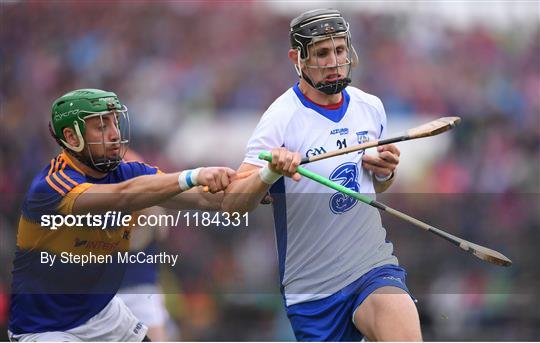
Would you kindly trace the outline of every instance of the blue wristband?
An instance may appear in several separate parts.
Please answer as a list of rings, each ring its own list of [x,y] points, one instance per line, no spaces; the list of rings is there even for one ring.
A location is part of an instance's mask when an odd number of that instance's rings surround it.
[[[193,185],[191,178],[192,170],[189,170],[186,175],[186,182],[189,188],[190,188],[194,187],[194,183]]]

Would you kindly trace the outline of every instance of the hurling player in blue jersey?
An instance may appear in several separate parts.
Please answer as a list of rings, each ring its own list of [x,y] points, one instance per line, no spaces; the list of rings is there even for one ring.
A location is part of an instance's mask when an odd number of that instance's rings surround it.
[[[51,133],[63,149],[34,179],[24,199],[17,237],[17,248],[14,262],[9,325],[9,338],[14,341],[146,341],[146,326],[138,320],[115,294],[121,281],[126,263],[113,263],[112,255],[128,251],[131,223],[127,225],[111,219],[112,212],[127,214],[156,205],[177,209],[193,208],[218,209],[222,195],[205,193],[199,186],[207,186],[211,193],[219,192],[227,186],[235,171],[224,167],[199,168],[175,173],[163,173],[156,168],[137,162],[126,162],[122,160],[129,138],[129,118],[126,107],[121,103],[115,93],[94,89],[80,89],[65,94],[53,103],[50,127]],[[55,229],[50,226],[52,216],[63,216],[67,219],[68,215],[84,219]],[[107,229],[91,227],[87,213],[107,224]],[[103,262],[84,265],[79,262],[83,256],[99,256]],[[70,256],[60,263],[60,256]]]
[[[337,10],[311,10],[292,20],[289,34],[291,45],[288,56],[299,77],[299,82],[275,100],[262,117],[248,143],[246,156],[237,173],[255,172],[250,176],[233,181],[226,190],[222,208],[228,211],[253,210],[268,191],[272,195],[281,287],[288,316],[297,340],[326,341],[388,340],[393,341],[422,340],[418,312],[405,283],[405,272],[394,255],[392,243],[388,242],[377,210],[305,178],[301,179],[296,169],[302,157],[342,148],[362,142],[384,138],[387,125],[384,107],[377,97],[350,85],[351,70],[358,62],[351,40],[348,24]],[[311,163],[307,168],[356,191],[372,196],[387,189],[393,182],[400,152],[393,144],[378,148],[378,156],[367,155],[363,152],[342,155]],[[258,159],[260,151],[272,151],[272,164]]]

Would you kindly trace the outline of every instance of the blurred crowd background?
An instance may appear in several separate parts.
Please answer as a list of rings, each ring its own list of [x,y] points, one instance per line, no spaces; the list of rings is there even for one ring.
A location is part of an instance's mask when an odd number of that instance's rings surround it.
[[[388,217],[382,217],[401,263],[409,270],[409,286],[419,301],[425,340],[540,340],[540,277],[537,265],[540,236],[540,11],[538,2],[451,2],[442,7],[428,2],[381,4],[348,2],[335,4],[350,22],[354,45],[360,58],[360,67],[353,72],[353,85],[382,98],[388,117],[390,134],[442,116],[461,115],[463,124],[444,136],[403,144],[402,166],[392,192],[381,197],[386,203],[467,239],[498,249],[515,261],[508,270],[485,264],[430,236]],[[305,10],[322,6],[307,3],[237,2],[131,1],[0,1],[0,195],[0,338],[6,339],[10,274],[21,200],[33,176],[60,150],[47,130],[52,100],[74,88],[100,88],[116,92],[129,109],[132,122],[131,145],[145,160],[167,172],[200,165],[225,165],[236,168],[242,160],[245,144],[263,111],[297,79],[287,56],[289,20]],[[254,228],[244,232],[174,230],[162,249],[181,252],[187,258],[174,270],[162,271],[162,282],[167,287],[166,301],[176,330],[171,338],[190,340],[293,340],[281,301],[269,205],[256,211]]]

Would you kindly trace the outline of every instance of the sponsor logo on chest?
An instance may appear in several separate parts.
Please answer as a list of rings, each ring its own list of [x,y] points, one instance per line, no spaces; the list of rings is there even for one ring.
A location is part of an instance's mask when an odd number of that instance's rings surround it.
[[[345,135],[349,134],[349,128],[338,128],[330,131],[330,135]]]

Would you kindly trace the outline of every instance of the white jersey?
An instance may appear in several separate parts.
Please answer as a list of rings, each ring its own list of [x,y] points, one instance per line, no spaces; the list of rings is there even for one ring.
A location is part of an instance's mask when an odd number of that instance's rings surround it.
[[[296,182],[289,178],[281,178],[269,189],[274,199],[274,214],[281,283],[287,306],[302,302],[324,298],[342,289],[373,268],[387,264],[397,264],[397,258],[392,255],[393,245],[385,240],[386,232],[382,225],[379,211],[307,178],[303,177],[300,182]],[[384,138],[386,127],[386,116],[381,100],[349,85],[343,92],[343,103],[338,109],[332,110],[320,107],[308,100],[295,85],[277,99],[263,115],[248,143],[246,156],[243,162],[263,167],[267,162],[258,159],[258,153],[282,146],[291,151],[299,152],[304,156],[315,155],[372,140]],[[355,152],[307,164],[306,168],[358,192],[375,197],[371,173],[361,167],[362,152]]]

